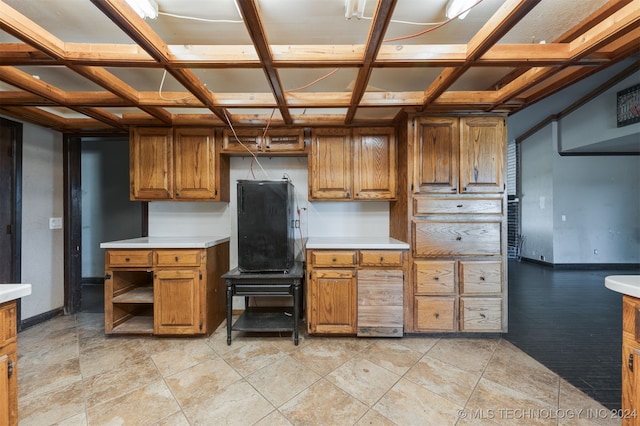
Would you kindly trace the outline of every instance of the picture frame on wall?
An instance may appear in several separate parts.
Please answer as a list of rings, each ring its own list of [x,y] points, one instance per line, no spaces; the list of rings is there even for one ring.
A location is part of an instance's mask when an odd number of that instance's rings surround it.
[[[616,98],[617,102],[617,127],[621,127],[640,122],[640,84],[637,84],[626,89],[619,91]]]

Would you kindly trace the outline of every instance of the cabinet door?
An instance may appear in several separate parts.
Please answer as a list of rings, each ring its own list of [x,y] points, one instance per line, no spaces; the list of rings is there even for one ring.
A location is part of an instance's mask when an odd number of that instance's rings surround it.
[[[156,271],[154,282],[154,334],[196,334],[202,332],[204,324],[200,317],[201,308],[200,301],[204,299],[200,294],[200,271],[196,269],[190,270],[174,270],[169,269]]]
[[[312,270],[311,279],[309,284],[308,323],[308,333],[331,334],[356,334],[356,297],[356,270],[326,270]]]
[[[502,193],[505,189],[503,174],[506,159],[505,144],[505,132],[504,117],[478,117],[476,118],[461,118],[461,133],[460,150],[461,154],[460,171],[460,191],[466,193]]]
[[[357,128],[353,129],[354,145],[354,199],[368,200],[391,199],[396,199],[396,151],[395,132],[393,128],[379,127],[381,128]]]
[[[272,129],[268,131],[264,145],[264,152],[277,152],[281,153],[292,152],[292,153],[299,152],[303,152],[305,149],[304,136],[304,129],[301,128],[297,129]]]
[[[9,398],[9,379],[8,375],[9,369],[9,357],[6,355],[2,355],[0,358],[0,424],[5,425],[10,425],[9,420],[10,406],[11,402]]]
[[[414,192],[456,193],[458,188],[459,124],[458,118],[421,118],[416,121],[414,148]]]
[[[224,129],[223,134],[222,153],[248,155],[259,152],[263,143],[262,136],[263,131],[258,129],[236,129],[235,131],[230,129]]]
[[[218,186],[215,158],[215,143],[214,132],[212,128],[176,129],[174,134],[175,166],[175,199],[215,200],[218,193]]]
[[[136,128],[132,130],[130,141],[130,199],[135,200],[156,200],[173,198],[173,163],[172,128]]]
[[[352,165],[350,129],[314,129],[312,136],[312,150],[309,162],[309,199],[315,200],[328,199],[339,200],[352,199]]]
[[[359,270],[357,284],[358,299],[357,316],[357,336],[375,336],[403,337],[403,297],[404,275],[402,270]]]

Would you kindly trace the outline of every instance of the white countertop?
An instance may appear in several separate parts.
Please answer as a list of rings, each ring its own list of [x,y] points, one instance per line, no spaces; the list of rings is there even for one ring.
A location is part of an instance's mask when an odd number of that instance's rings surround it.
[[[11,301],[31,294],[31,284],[0,284],[0,303]]]
[[[390,237],[316,237],[309,238],[306,244],[306,249],[393,249],[400,250],[409,249],[409,244]]]
[[[640,275],[614,275],[605,277],[605,286],[611,290],[633,297],[640,298]]]
[[[101,243],[99,248],[116,249],[169,248],[207,248],[229,241],[229,237],[215,236],[191,236],[187,237],[142,237]]]

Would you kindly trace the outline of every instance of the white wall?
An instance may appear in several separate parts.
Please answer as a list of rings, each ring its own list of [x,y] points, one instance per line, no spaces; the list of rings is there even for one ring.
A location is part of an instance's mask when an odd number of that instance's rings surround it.
[[[22,208],[22,261],[21,274],[22,282],[32,284],[32,295],[22,298],[22,320],[62,307],[64,303],[64,237],[62,229],[49,230],[49,217],[62,217],[64,211],[63,198],[63,163],[62,134],[29,124],[24,124],[23,131]]]
[[[616,128],[615,93],[637,82],[640,74],[636,74],[607,90],[570,114],[536,132],[521,143],[522,231],[525,241],[521,254],[526,258],[545,261],[556,264],[592,264],[640,263],[640,174],[640,156],[609,155],[575,156],[561,156],[558,151],[594,145],[601,146],[609,141],[618,141],[622,138],[632,138],[640,145],[640,126],[634,125]],[[555,101],[563,96],[563,92],[539,103],[538,108],[546,109],[548,115],[559,112],[564,108]],[[527,110],[509,118],[509,127],[522,127],[517,123],[525,118]]]
[[[553,142],[551,126],[547,126],[534,134],[521,145],[521,194],[520,198],[521,206],[521,234],[525,237],[520,253],[522,257],[553,263],[554,259],[553,240],[553,216],[554,208],[553,175]]]
[[[248,157],[232,157],[230,163],[230,203],[200,202],[150,202],[149,207],[149,236],[207,235],[230,236],[230,267],[237,267],[237,232],[236,211],[237,202],[236,181],[242,179],[279,180],[285,175],[290,178],[295,188],[296,198],[300,214],[302,238],[328,236],[389,236],[389,202],[308,202],[308,163],[306,157],[259,157],[259,162],[262,168]],[[297,257],[302,259],[300,235],[297,235]]]

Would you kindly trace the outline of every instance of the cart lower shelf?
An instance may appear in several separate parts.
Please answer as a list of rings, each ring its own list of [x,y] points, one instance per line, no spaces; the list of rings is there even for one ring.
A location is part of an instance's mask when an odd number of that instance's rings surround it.
[[[293,308],[289,309],[277,308],[247,308],[240,316],[232,326],[232,330],[238,331],[257,332],[265,332],[269,331],[276,332],[290,332],[294,330],[294,325]]]

